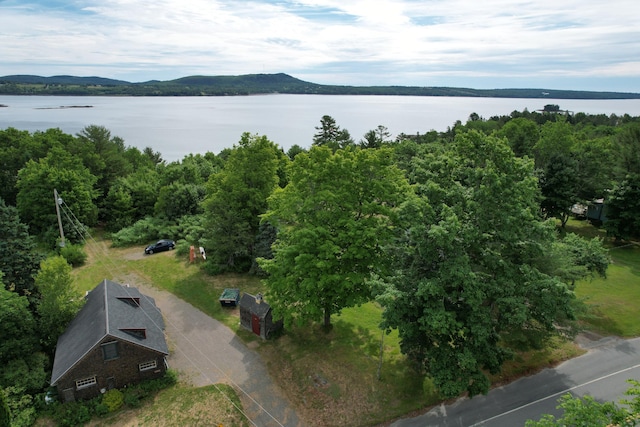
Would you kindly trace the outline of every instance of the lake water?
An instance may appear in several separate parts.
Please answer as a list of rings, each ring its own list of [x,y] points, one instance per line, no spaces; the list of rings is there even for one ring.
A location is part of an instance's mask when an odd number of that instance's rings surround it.
[[[400,133],[410,134],[425,133],[431,130],[444,131],[458,120],[465,122],[473,111],[485,118],[498,115],[507,115],[514,111],[542,109],[546,104],[558,104],[561,109],[592,114],[609,114],[640,116],[640,100],[567,100],[445,97],[290,95],[261,95],[230,97],[92,97],[0,96],[0,103],[8,106],[0,109],[0,130],[10,127],[31,131],[58,128],[73,135],[88,125],[100,125],[110,130],[112,135],[122,137],[127,145],[142,149],[149,146],[167,161],[181,160],[185,155],[192,153],[218,152],[237,143],[243,132],[265,135],[285,150],[295,144],[308,148],[323,115],[331,115],[340,127],[348,130],[355,141],[359,141],[366,132],[380,125],[386,126],[393,137]],[[73,106],[93,106],[90,108],[60,108]]]

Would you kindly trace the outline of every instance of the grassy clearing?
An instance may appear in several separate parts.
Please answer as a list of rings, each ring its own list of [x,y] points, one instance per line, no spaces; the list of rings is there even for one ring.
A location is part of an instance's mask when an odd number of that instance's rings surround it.
[[[132,410],[115,413],[105,418],[92,421],[88,426],[93,427],[118,426],[125,427],[141,427],[146,426],[155,427],[190,426],[235,426],[242,427],[251,425],[247,419],[235,408],[240,406],[240,402],[234,390],[228,386],[223,384],[196,388],[177,386],[161,391],[156,397],[154,401],[136,410]]]
[[[602,335],[615,335],[623,337],[631,337],[640,335],[640,311],[637,306],[640,299],[640,247],[637,243],[626,242],[619,244],[608,238],[603,230],[592,226],[585,221],[570,220],[567,226],[567,231],[571,231],[586,237],[599,237],[604,239],[604,243],[608,247],[612,262],[608,270],[606,279],[600,278],[587,279],[577,283],[575,292],[577,296],[587,304],[588,311],[579,317],[584,327]]]
[[[397,331],[383,337],[382,365],[380,361],[381,332],[378,326],[381,320],[381,309],[374,302],[346,310],[339,316],[333,316],[333,329],[327,334],[317,325],[288,330],[280,339],[265,342],[238,328],[237,311],[221,309],[218,298],[225,287],[233,287],[254,294],[263,290],[258,278],[240,275],[224,275],[212,277],[202,273],[197,265],[190,264],[186,256],[178,256],[176,252],[167,252],[144,257],[142,247],[126,248],[110,248],[107,241],[98,241],[88,245],[89,261],[87,266],[74,270],[78,291],[89,290],[106,277],[127,284],[129,278],[136,277],[175,294],[235,330],[243,340],[253,342],[252,346],[260,353],[273,378],[283,389],[308,425],[337,426],[353,426],[374,425],[438,403],[439,399],[429,379],[416,374],[400,352]],[[596,279],[578,283],[576,293],[586,300],[589,311],[581,318],[585,325],[601,333],[628,336],[640,335],[640,313],[634,309],[634,301],[640,300],[640,248],[612,248],[613,263],[607,280]],[[581,350],[573,344],[557,340],[545,349],[520,354],[505,366],[501,374],[492,378],[495,386],[579,355]],[[569,221],[568,230],[587,236],[603,236],[601,231],[583,222]],[[207,401],[209,397],[195,395],[192,400]],[[152,410],[162,414],[166,410],[160,405]],[[191,389],[177,388],[176,393],[189,393]],[[144,417],[140,414],[131,417]]]

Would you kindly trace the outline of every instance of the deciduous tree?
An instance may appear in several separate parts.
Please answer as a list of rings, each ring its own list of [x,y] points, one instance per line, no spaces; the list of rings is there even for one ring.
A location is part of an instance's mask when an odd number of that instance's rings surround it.
[[[396,231],[396,208],[408,195],[409,187],[400,170],[396,166],[390,149],[370,150],[348,149],[333,152],[327,147],[313,147],[309,152],[296,155],[290,171],[290,181],[284,189],[277,190],[269,200],[269,210],[263,217],[278,229],[273,260],[261,260],[260,265],[269,274],[265,280],[269,299],[276,315],[283,317],[285,324],[322,320],[325,326],[329,326],[331,315],[339,313],[342,309],[363,303],[371,299],[371,290],[367,281],[372,273],[384,274],[389,261],[383,250]]]
[[[38,335],[36,332],[36,324],[32,314],[29,309],[29,302],[27,298],[16,293],[6,290],[4,286],[0,286],[0,325],[3,325],[0,329],[0,366],[4,366],[14,359],[21,359],[38,350]]]
[[[55,256],[42,261],[40,270],[35,279],[35,283],[40,293],[40,297],[36,305],[38,315],[39,335],[44,348],[52,353],[58,338],[64,331],[69,323],[76,315],[81,305],[81,300],[74,289],[71,274],[72,268],[62,256]]]
[[[501,137],[505,137],[509,142],[510,146],[517,157],[533,156],[533,149],[540,137],[540,132],[537,124],[533,121],[522,117],[518,117],[507,122],[498,133]]]
[[[472,395],[486,392],[490,386],[486,372],[497,373],[510,354],[504,340],[512,333],[525,333],[537,342],[556,331],[555,321],[571,315],[572,293],[564,282],[542,271],[544,255],[555,241],[555,225],[538,218],[538,187],[531,161],[517,158],[504,140],[472,131],[458,136],[446,152],[425,157],[421,163],[414,162],[421,198],[413,203],[406,204],[402,212],[405,223],[409,224],[396,248],[397,271],[379,300],[384,306],[384,327],[398,329],[401,342],[401,350],[432,378],[443,396],[452,397],[466,391]]]
[[[640,218],[637,213],[640,208],[640,174],[630,174],[613,188],[606,200],[606,213],[607,221],[603,224],[608,234],[618,239],[629,239],[640,235]]]
[[[589,395],[582,397],[575,397],[570,394],[564,395],[560,398],[558,408],[563,410],[563,414],[558,417],[548,414],[544,415],[539,421],[527,420],[525,427],[556,427],[575,426],[604,427],[633,427],[640,424],[640,382],[633,380],[628,380],[631,386],[625,393],[629,398],[622,399],[619,406],[613,402],[599,402]]]
[[[72,220],[63,221],[65,236],[80,238],[75,218],[83,224],[89,226],[95,225],[97,220],[97,207],[94,202],[98,194],[94,187],[97,179],[87,168],[83,166],[81,161],[59,147],[53,147],[46,156],[37,162],[31,161],[18,173],[18,187],[17,206],[22,220],[30,226],[30,231],[34,234],[47,234],[49,240],[55,241],[55,237],[57,233],[57,223],[53,192],[56,188],[66,206],[73,214]]]

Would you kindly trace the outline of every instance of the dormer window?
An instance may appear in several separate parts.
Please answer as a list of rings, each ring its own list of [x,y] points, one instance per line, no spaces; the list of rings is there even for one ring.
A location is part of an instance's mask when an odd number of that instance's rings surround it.
[[[142,328],[120,328],[119,330],[126,333],[131,335],[137,338],[144,339],[146,339],[146,329]]]
[[[139,307],[140,305],[140,299],[139,297],[135,297],[126,296],[122,297],[117,297],[118,299],[119,300],[124,302],[130,305],[135,307]]]

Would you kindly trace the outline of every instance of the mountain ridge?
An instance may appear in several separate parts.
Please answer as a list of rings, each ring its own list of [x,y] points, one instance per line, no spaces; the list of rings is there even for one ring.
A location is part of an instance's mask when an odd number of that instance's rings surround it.
[[[377,86],[324,85],[305,81],[283,73],[270,74],[221,75],[215,76],[193,75],[165,81],[153,80],[135,83],[126,81],[95,76],[84,77],[67,75],[61,75],[46,77],[35,75],[9,75],[0,77],[0,94],[10,95],[99,95],[158,96],[228,96],[283,93],[288,94],[351,95],[446,96],[512,98],[588,99],[640,99],[640,93],[600,91],[555,90],[539,88],[515,88],[477,89],[460,87],[404,86],[399,85]]]

